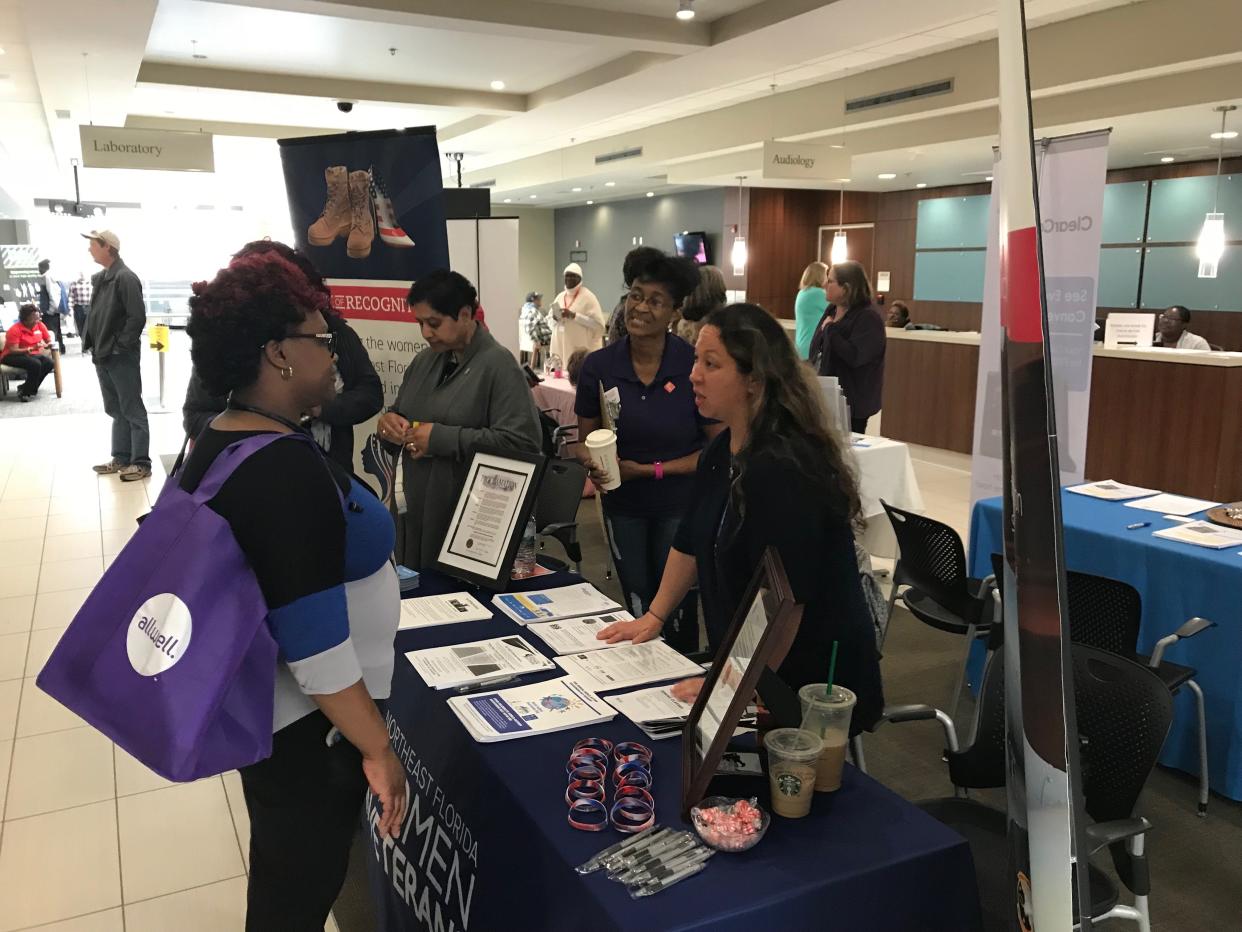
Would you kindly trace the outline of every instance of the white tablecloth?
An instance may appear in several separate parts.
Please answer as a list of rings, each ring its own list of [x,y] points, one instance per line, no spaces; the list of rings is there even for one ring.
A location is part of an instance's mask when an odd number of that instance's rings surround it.
[[[875,556],[891,558],[896,556],[897,550],[891,527],[880,502],[881,498],[893,506],[920,513],[924,507],[907,444],[886,438],[856,435],[851,449],[858,471],[862,510],[867,526],[861,543],[868,552]]]

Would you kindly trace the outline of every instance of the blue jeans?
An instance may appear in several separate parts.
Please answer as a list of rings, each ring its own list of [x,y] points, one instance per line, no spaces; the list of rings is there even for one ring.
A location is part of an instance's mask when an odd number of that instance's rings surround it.
[[[680,516],[666,517],[638,517],[610,514],[605,505],[605,517],[612,553],[628,609],[637,617],[647,611],[658,590],[667,557],[681,520]],[[666,621],[662,635],[669,644],[684,653],[693,653],[699,649],[699,641],[696,594],[691,591]]]
[[[97,375],[100,385],[105,411],[112,419],[112,458],[121,463],[150,467],[149,446],[149,429],[146,409],[142,399],[140,361],[138,353],[116,353],[95,361]]]

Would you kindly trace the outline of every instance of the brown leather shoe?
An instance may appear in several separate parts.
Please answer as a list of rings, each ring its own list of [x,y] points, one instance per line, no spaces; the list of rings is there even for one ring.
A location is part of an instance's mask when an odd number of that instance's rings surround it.
[[[325,205],[320,217],[308,228],[307,236],[310,244],[316,246],[328,246],[337,238],[349,234],[351,221],[350,195],[348,174],[345,166],[332,166],[325,169],[325,175],[327,194]]]
[[[355,259],[363,259],[369,256],[376,233],[370,174],[366,171],[349,172],[348,177],[350,212],[347,252],[348,256]]]

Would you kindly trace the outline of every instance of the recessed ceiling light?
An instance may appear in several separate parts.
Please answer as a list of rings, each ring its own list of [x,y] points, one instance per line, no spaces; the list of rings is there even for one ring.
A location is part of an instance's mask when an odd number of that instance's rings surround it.
[[[605,187],[615,187],[616,183],[617,182],[611,181],[607,181],[609,182],[605,182]]]
[[[1175,161],[1175,157],[1171,156],[1164,156],[1159,160],[1163,163],[1170,163]]]
[[[537,199],[537,195],[535,194],[531,194],[530,196],[529,194],[529,199]]]
[[[512,198],[505,198],[502,203],[508,204],[512,202]]]
[[[649,198],[654,197],[654,192],[652,191],[648,191],[645,196]]]
[[[990,182],[994,179],[992,175],[988,175],[985,177],[985,181]]]
[[[575,187],[571,188],[572,192],[577,193],[582,191],[582,189],[579,185],[579,187]]]
[[[679,6],[675,16],[680,20],[687,21],[692,19],[696,16],[693,6],[693,0],[679,0]]]
[[[587,200],[586,203],[589,206],[594,204],[594,201],[592,200]]]
[[[502,91],[505,89],[506,85],[504,81],[498,79],[490,81],[490,85],[491,89],[495,91]]]
[[[877,178],[881,180],[891,180],[897,178],[896,173],[889,172],[878,173]]]
[[[5,53],[5,51],[3,47],[0,47],[0,55],[4,55]]]
[[[1214,140],[1229,140],[1237,138],[1239,134],[1238,131],[1224,131],[1222,132],[1214,132],[1210,134],[1210,138]]]
[[[916,183],[916,188],[921,189],[925,188],[927,187],[927,183]]]

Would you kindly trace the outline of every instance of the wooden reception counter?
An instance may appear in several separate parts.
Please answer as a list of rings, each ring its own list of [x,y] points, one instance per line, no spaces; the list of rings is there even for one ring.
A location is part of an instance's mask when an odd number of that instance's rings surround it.
[[[1242,500],[1242,353],[1203,352],[1156,349],[1105,349],[1097,343],[1093,355],[1086,466],[1087,480],[1115,479],[1137,485],[1221,501]],[[966,453],[971,453],[979,348],[978,333],[888,330],[881,432],[892,439]]]

